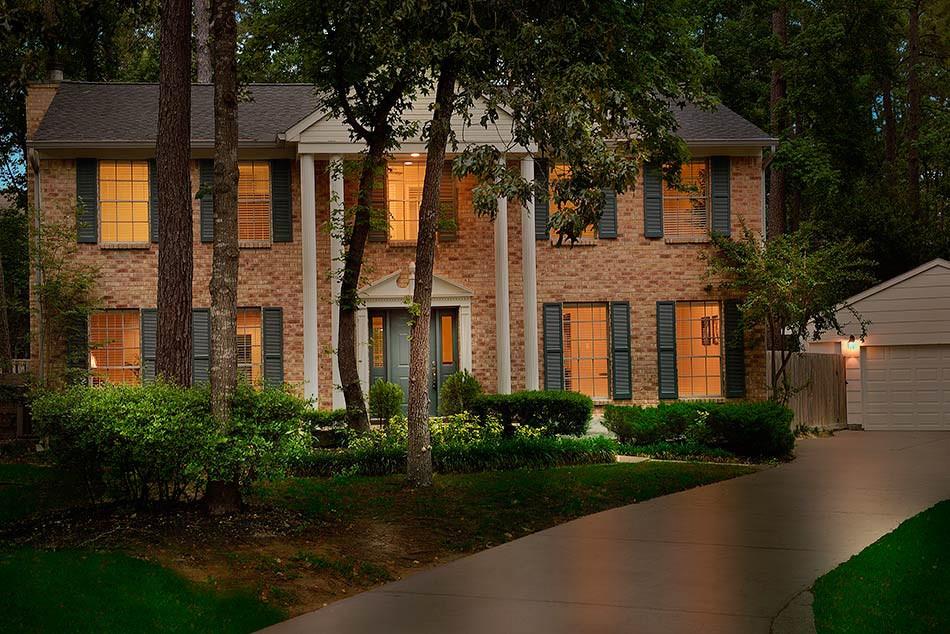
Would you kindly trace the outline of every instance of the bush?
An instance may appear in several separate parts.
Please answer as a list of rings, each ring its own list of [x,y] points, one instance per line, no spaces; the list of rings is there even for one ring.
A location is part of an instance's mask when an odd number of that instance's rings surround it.
[[[517,435],[511,438],[498,438],[465,444],[432,445],[433,470],[439,473],[463,473],[524,468],[540,469],[561,466],[610,463],[615,460],[617,445],[613,440],[601,437],[585,438],[528,437]],[[389,445],[338,450],[316,450],[303,460],[298,471],[300,475],[329,477],[342,474],[381,475],[404,473],[406,469],[406,447]]]
[[[369,407],[372,418],[384,421],[388,421],[400,413],[404,395],[401,387],[394,383],[388,382],[380,378],[375,381],[371,386],[369,392]]]
[[[346,409],[325,410],[308,408],[303,411],[303,421],[310,431],[315,445],[319,447],[337,447],[345,442],[346,434]]]
[[[305,402],[279,387],[257,391],[243,384],[236,390],[229,429],[223,432],[211,416],[209,387],[182,388],[158,382],[145,386],[72,387],[60,392],[47,391],[34,394],[31,405],[34,423],[39,433],[47,439],[54,460],[84,477],[94,499],[106,494],[113,498],[143,502],[150,500],[178,500],[188,496],[198,497],[209,478],[233,480],[246,487],[252,480],[280,476],[310,448],[310,437],[302,420]]]
[[[775,402],[685,402],[661,403],[655,407],[625,406],[606,406],[604,413],[604,425],[617,436],[620,442],[638,446],[677,443],[685,443],[693,447],[705,447],[722,450],[745,458],[776,458],[788,456],[794,447],[794,436],[791,430],[792,411]]]
[[[593,413],[593,401],[588,397],[578,393],[566,391],[523,391],[506,395],[496,394],[486,394],[475,399],[471,410],[483,421],[493,417],[500,421],[504,428],[506,435],[511,436],[516,427],[531,427],[544,429],[548,435],[571,435],[580,436],[586,433]]]
[[[482,386],[475,377],[466,370],[464,370],[453,374],[446,378],[439,392],[439,414],[444,415],[450,415],[459,414],[470,410],[474,402],[483,392]]]

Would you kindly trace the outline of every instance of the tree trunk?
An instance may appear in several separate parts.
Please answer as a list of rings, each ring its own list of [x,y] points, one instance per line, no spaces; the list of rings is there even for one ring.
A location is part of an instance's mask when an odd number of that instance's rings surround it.
[[[885,154],[885,158],[888,168],[892,170],[896,162],[897,154],[896,118],[893,104],[892,83],[888,77],[882,84],[882,107]]]
[[[907,84],[908,101],[906,135],[908,200],[911,214],[914,219],[918,219],[920,214],[920,165],[918,144],[921,121],[921,89],[919,75],[920,52],[919,21],[921,9],[921,0],[916,0],[910,4],[908,24],[908,36],[907,61],[908,65]]]
[[[230,427],[231,404],[237,381],[236,336],[237,291],[239,251],[238,245],[237,192],[238,181],[237,146],[238,141],[235,0],[214,0],[212,26],[214,78],[214,191],[213,206],[214,228],[212,272],[210,284],[211,302],[211,350],[210,377],[212,414],[220,426],[227,431]],[[236,478],[222,477],[221,481],[209,482],[206,499],[211,514],[219,514],[238,510],[240,499]]]
[[[12,371],[12,351],[8,319],[7,304],[7,297],[4,272],[2,258],[0,258],[0,374]]]
[[[374,138],[368,142],[368,149],[361,168],[357,209],[354,215],[353,229],[350,233],[344,258],[339,301],[338,348],[336,352],[343,395],[347,412],[346,417],[348,427],[360,432],[369,430],[369,422],[357,362],[356,312],[359,307],[358,288],[365,249],[371,227],[371,209],[373,192],[378,173],[385,168],[385,145]]]
[[[415,285],[413,299],[416,314],[411,328],[408,412],[408,439],[407,478],[411,486],[430,486],[432,482],[431,442],[429,429],[430,335],[431,301],[436,242],[440,205],[440,189],[447,142],[451,129],[451,118],[455,93],[455,72],[451,66],[443,66],[436,89],[434,108],[429,134],[424,182],[419,215],[419,226],[416,251]]]
[[[177,385],[190,385],[192,353],[191,322],[192,316],[193,226],[190,169],[190,96],[191,34],[189,28],[190,0],[162,0],[159,105],[157,148],[158,207],[159,229],[156,374]]]
[[[198,83],[210,83],[212,79],[211,55],[209,43],[210,19],[209,0],[194,0],[195,51]]]
[[[786,197],[786,175],[783,169],[773,164],[770,171],[769,205],[766,230],[767,236],[777,236],[783,234],[786,229],[785,215]],[[770,89],[770,123],[772,135],[780,139],[787,129],[784,100],[787,90],[781,59],[773,60]],[[771,18],[773,34],[781,46],[783,56],[788,40],[788,8],[785,0],[780,0],[773,11]]]

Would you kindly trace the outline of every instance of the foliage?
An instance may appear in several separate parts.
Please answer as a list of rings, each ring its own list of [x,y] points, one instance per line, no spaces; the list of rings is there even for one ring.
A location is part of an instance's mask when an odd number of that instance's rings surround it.
[[[0,551],[0,585],[5,589],[2,604],[4,608],[4,632],[138,632],[143,634],[173,631],[204,631],[214,622],[214,631],[240,633],[265,627],[287,617],[282,611],[260,601],[254,594],[216,591],[208,584],[190,582],[171,571],[147,560],[121,553],[86,550],[47,550],[18,549]],[[55,609],[49,604],[52,596],[57,596]]]
[[[746,228],[741,237],[735,239],[716,237],[717,249],[710,259],[710,273],[718,279],[724,291],[741,297],[740,310],[743,324],[747,329],[763,328],[770,333],[785,332],[787,338],[777,338],[783,342],[790,339],[794,345],[772,345],[772,350],[781,355],[770,378],[772,398],[784,403],[799,386],[790,385],[785,371],[788,361],[807,339],[819,340],[825,332],[853,335],[863,340],[866,335],[868,324],[852,306],[842,306],[840,302],[872,281],[870,270],[872,263],[866,256],[864,247],[849,240],[827,241],[812,227],[805,227],[797,231],[774,237],[766,242]]]
[[[26,208],[4,204],[3,196],[0,192],[0,252],[5,288],[0,290],[6,294],[9,325],[13,358],[29,358],[29,262],[28,218]]]
[[[302,415],[303,419],[312,429],[329,428],[341,428],[346,426],[346,414],[345,409],[320,409],[306,408]]]
[[[226,479],[246,486],[255,479],[280,477],[292,462],[309,449],[310,438],[302,419],[305,403],[280,387],[257,390],[241,384],[234,397],[231,423],[227,431],[220,430],[211,416],[208,387],[181,388],[158,382],[145,386],[71,387],[62,391],[39,391],[32,398],[33,421],[41,435],[47,439],[52,454],[60,467],[79,474],[87,484],[91,499],[107,497],[138,502],[178,500],[187,497],[198,497],[208,479]]]
[[[375,381],[370,388],[369,393],[369,407],[371,416],[375,419],[383,421],[388,421],[399,414],[402,407],[404,396],[402,388],[397,384],[386,381],[380,378]]]
[[[604,411],[604,426],[616,435],[621,443],[638,446],[654,446],[661,442],[684,445],[684,452],[690,447],[706,447],[722,450],[745,458],[783,458],[790,455],[794,445],[794,435],[791,429],[792,411],[776,402],[705,402],[679,401],[670,403],[662,403],[654,407],[608,405]]]
[[[507,434],[512,434],[516,427],[528,427],[543,428],[547,434],[572,435],[579,436],[586,433],[593,413],[593,401],[585,395],[568,391],[523,391],[510,394],[485,394],[476,399],[472,407],[472,412],[482,419],[497,418],[503,425]]]
[[[834,634],[850,632],[894,632],[917,633],[950,631],[950,604],[938,598],[950,595],[950,576],[946,573],[950,564],[950,542],[945,538],[950,532],[950,501],[943,501],[905,521],[892,531],[816,581],[813,588],[815,625],[820,634]]]
[[[687,440],[682,442],[673,442],[661,441],[648,444],[619,444],[618,455],[645,456],[661,460],[693,460],[711,462],[733,462],[741,459],[724,449],[712,447],[692,441]]]
[[[474,402],[483,392],[482,386],[476,378],[466,370],[462,370],[453,374],[446,378],[439,392],[439,412],[443,415],[453,415],[470,410]]]

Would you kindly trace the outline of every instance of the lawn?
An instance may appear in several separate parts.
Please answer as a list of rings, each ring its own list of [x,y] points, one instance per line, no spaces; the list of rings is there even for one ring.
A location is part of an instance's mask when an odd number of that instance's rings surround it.
[[[0,586],[16,588],[0,600],[1,613],[18,615],[16,622],[4,621],[5,631],[55,631],[68,622],[69,629],[101,632],[200,629],[250,631],[281,616],[306,612],[383,583],[584,515],[752,472],[755,468],[738,465],[648,462],[436,476],[432,489],[408,490],[401,477],[294,478],[258,487],[250,496],[248,512],[236,518],[209,519],[194,504],[158,511],[118,507],[45,512],[46,505],[34,509],[41,514],[25,520],[26,504],[16,514],[16,526],[0,527],[0,541],[12,544],[0,552]],[[32,487],[48,492],[53,472],[39,467],[20,466],[17,499],[22,501]]]
[[[950,632],[950,508],[949,499],[903,522],[899,527],[819,579],[814,586],[814,612],[817,630],[820,634],[901,632],[907,634],[930,632]]]

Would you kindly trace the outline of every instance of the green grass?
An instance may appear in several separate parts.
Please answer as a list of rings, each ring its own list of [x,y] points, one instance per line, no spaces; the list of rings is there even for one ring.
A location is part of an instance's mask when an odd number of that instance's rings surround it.
[[[250,632],[281,620],[285,614],[249,595],[235,594],[226,595],[187,581],[160,566],[117,553],[99,553],[84,551],[42,551],[21,549],[0,552],[0,610],[4,632]]]
[[[296,478],[259,488],[257,494],[260,501],[276,504],[322,519],[338,519],[345,522],[367,519],[398,524],[418,525],[441,539],[443,546],[453,551],[466,551],[509,540],[515,536],[538,530],[584,515],[748,473],[752,468],[733,465],[646,462],[637,464],[592,465],[536,470],[520,470],[484,473],[436,475],[431,489],[414,491],[406,488],[402,476],[334,478],[330,479]]]
[[[37,465],[16,463],[8,464],[0,463],[0,525],[24,519],[40,512],[80,504],[84,501],[84,493],[80,484],[72,480],[56,468]]]
[[[814,612],[817,630],[820,634],[898,632],[909,634],[929,632],[950,632],[950,513],[950,500],[946,500],[906,521],[896,529],[819,579],[814,586]]]

